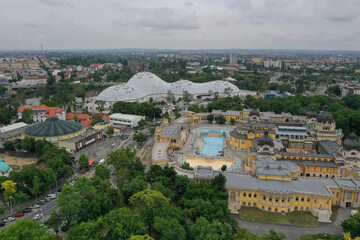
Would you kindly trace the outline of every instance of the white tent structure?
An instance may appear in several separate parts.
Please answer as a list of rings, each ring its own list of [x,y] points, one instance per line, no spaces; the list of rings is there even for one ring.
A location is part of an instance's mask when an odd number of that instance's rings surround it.
[[[209,92],[216,93],[220,95],[232,95],[230,96],[239,95],[237,96],[255,95],[256,92],[241,90],[231,83],[219,80],[205,83],[194,83],[187,80],[180,80],[173,83],[167,83],[157,76],[148,72],[140,72],[133,76],[126,84],[122,84],[109,87],[100,93],[97,98],[98,100],[102,100],[111,105],[118,101],[134,101],[143,102],[148,101],[151,97],[154,100],[159,101],[168,95],[169,90],[177,97],[181,97],[185,91],[194,96],[204,95],[208,95]]]

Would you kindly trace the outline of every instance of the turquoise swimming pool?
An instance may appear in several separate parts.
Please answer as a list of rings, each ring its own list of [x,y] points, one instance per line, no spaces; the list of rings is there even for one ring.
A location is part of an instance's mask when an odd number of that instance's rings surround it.
[[[223,145],[225,138],[222,134],[225,132],[227,135],[228,133],[228,131],[219,129],[203,129],[198,131],[201,133],[208,133],[215,132],[220,134],[220,137],[208,136],[206,134],[200,137],[204,140],[204,145],[201,152],[200,153],[201,155],[214,156],[218,156],[221,154],[218,152],[222,152],[223,150]]]

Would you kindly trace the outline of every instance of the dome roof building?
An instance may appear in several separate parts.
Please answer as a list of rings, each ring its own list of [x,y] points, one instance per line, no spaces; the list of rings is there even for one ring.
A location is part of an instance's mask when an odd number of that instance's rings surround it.
[[[98,95],[97,100],[102,100],[107,102],[128,101],[148,101],[151,97],[155,100],[160,100],[159,98],[168,96],[168,91],[170,91],[176,96],[182,96],[184,91],[186,91],[192,95],[206,95],[210,92],[214,93],[216,92],[220,94],[241,95],[245,96],[249,94],[254,95],[257,93],[250,91],[245,91],[241,90],[233,84],[229,82],[220,80],[203,83],[196,83],[186,80],[181,80],[171,83],[166,82],[157,76],[149,72],[141,72],[136,74],[125,84],[115,85],[107,88]]]
[[[360,150],[359,144],[356,139],[354,133],[351,133],[349,137],[345,141],[344,139],[343,146],[344,150],[350,151],[351,150]]]
[[[318,115],[317,112],[316,112],[314,107],[312,107],[311,111],[308,112],[306,116],[306,117],[310,119],[311,118],[317,118]]]
[[[57,140],[71,138],[79,135],[86,131],[85,127],[81,124],[76,122],[61,120],[56,117],[51,117],[49,120],[32,125],[25,129],[25,135],[31,137],[40,139],[44,138],[50,140]]]
[[[272,138],[268,133],[267,131],[266,131],[263,136],[261,136],[258,140],[257,145],[260,146],[268,145],[273,147],[274,146],[274,142]]]
[[[323,110],[318,114],[317,119],[316,117],[317,122],[324,123],[334,123],[334,120],[332,116],[328,111],[328,107],[326,104],[323,108]]]
[[[258,110],[256,105],[254,105],[252,110],[250,111],[249,116],[259,116],[260,118],[260,114],[259,110]]]
[[[10,170],[10,166],[6,163],[0,158],[0,174],[2,174],[8,172]]]

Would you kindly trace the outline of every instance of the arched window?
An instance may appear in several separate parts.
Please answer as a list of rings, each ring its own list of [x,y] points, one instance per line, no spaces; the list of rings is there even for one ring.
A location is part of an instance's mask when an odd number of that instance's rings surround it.
[[[262,207],[263,211],[265,207],[263,205]]]
[[[246,206],[246,202],[243,202],[243,206]]]
[[[295,200],[298,201],[299,199],[297,196]]]
[[[309,207],[306,207],[305,211],[309,211]]]
[[[302,208],[301,206],[300,211],[303,211],[303,207]]]
[[[268,211],[271,211],[271,207],[270,208],[269,206]]]
[[[233,201],[235,201],[235,193],[233,192],[231,192],[230,196],[230,200]]]
[[[251,206],[251,204],[252,203],[248,202],[248,206]]]
[[[256,207],[256,203],[253,203],[253,207]]]
[[[298,209],[298,207],[296,205],[294,209],[296,212]]]
[[[307,200],[307,202],[310,202],[310,197],[308,197]]]
[[[275,208],[275,212],[278,212],[278,210],[279,209]]]
[[[304,197],[303,198],[302,196],[301,201],[304,202]]]
[[[288,212],[290,212],[290,208],[288,208]]]
[[[269,151],[269,148],[268,147],[264,147],[263,150],[265,151]]]

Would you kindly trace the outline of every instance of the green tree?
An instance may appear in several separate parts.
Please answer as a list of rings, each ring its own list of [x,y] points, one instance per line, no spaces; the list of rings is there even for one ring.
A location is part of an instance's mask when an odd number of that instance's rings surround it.
[[[33,178],[32,187],[29,189],[31,193],[32,194],[36,196],[36,202],[38,202],[37,197],[37,195],[41,193],[40,188],[41,188],[41,184],[40,179],[38,176],[34,176]]]
[[[148,135],[145,134],[141,132],[137,133],[133,135],[133,140],[137,142],[139,144],[140,144],[147,141],[148,139]]]
[[[106,166],[103,164],[96,166],[95,171],[95,176],[97,176],[101,179],[104,180],[106,180],[110,179],[111,170]]]
[[[184,102],[185,102],[189,103],[192,99],[192,95],[191,94],[190,95],[188,91],[184,91],[183,94],[183,98]]]
[[[89,157],[87,156],[83,153],[82,153],[79,158],[79,164],[81,168],[87,168],[89,165]]]
[[[146,229],[144,224],[138,214],[134,214],[130,209],[126,208],[119,208],[121,209],[111,211],[107,214],[99,218],[95,221],[82,222],[81,224],[75,225],[69,230],[67,239],[72,240],[86,240],[109,239],[129,239],[133,235],[142,234],[146,234]]]
[[[154,234],[156,235],[156,239],[163,240],[173,239],[174,240],[183,240],[187,239],[186,237],[186,233],[184,228],[179,222],[177,219],[169,217],[160,217],[156,216],[154,220]]]
[[[213,114],[209,114],[208,116],[207,114],[207,119],[209,123],[213,123],[214,119],[214,115]]]
[[[236,122],[237,121],[233,118],[231,118],[230,121],[231,125],[234,125]]]
[[[190,171],[194,170],[190,165],[188,162],[184,162],[181,166],[181,168],[188,170],[192,170]]]
[[[31,219],[25,218],[15,222],[14,224],[3,229],[0,233],[0,239],[13,240],[24,239],[28,239],[51,240],[55,239],[55,235],[51,234],[49,230],[44,226],[42,226],[40,222],[34,221],[29,220]]]
[[[225,124],[226,120],[225,116],[221,114],[219,114],[216,118],[216,123],[219,124]]]
[[[157,191],[149,189],[146,189],[133,195],[130,199],[130,205],[134,207],[135,212],[139,214],[145,222],[147,226],[148,231],[151,235],[153,223],[158,210],[162,205],[169,204],[169,199],[167,198],[161,193]]]
[[[286,239],[286,237],[284,233],[279,233],[281,234],[276,233],[272,228],[269,232],[269,234],[265,234],[259,238],[262,240],[281,240]]]
[[[174,196],[174,195],[171,189],[168,188],[163,185],[162,183],[158,182],[154,182],[153,184],[152,182],[151,189],[154,190],[161,192],[166,198],[172,199]]]
[[[33,118],[32,114],[33,116],[33,112],[32,109],[24,109],[22,115],[21,121],[25,123],[30,124],[34,122]]]
[[[56,234],[57,235],[58,235],[59,229],[62,223],[62,219],[59,213],[58,214],[54,208],[51,212],[51,215],[49,219],[48,220],[47,225],[51,228],[53,229]]]
[[[199,217],[194,224],[190,226],[191,234],[194,240],[224,240],[231,239],[232,235],[232,228],[230,224],[225,223],[221,223],[221,222],[217,220],[213,220],[212,222],[208,221],[207,219],[203,217]]]
[[[6,150],[14,151],[15,149],[14,142],[10,141],[5,141],[3,144],[3,146],[5,149]]]
[[[102,122],[102,115],[98,113],[94,114],[92,117],[92,121],[93,119],[92,124],[94,125],[98,123]]]
[[[114,133],[114,128],[113,127],[109,127],[106,133],[108,134],[106,135],[112,136]]]
[[[104,111],[104,106],[106,102],[102,100],[96,100],[95,103],[97,106],[96,108],[100,113],[102,116],[102,112]]]
[[[226,171],[227,167],[227,165],[223,165],[221,168],[221,169],[223,172]]]
[[[151,237],[147,234],[143,235],[134,235],[129,238],[129,240],[155,240],[155,239]]]
[[[4,205],[0,205],[0,214],[3,214],[6,210],[6,206]]]
[[[352,238],[359,237],[360,237],[360,213],[355,213],[351,218],[344,220],[341,224],[344,233],[350,233],[350,234]]]
[[[77,192],[75,188],[68,185],[64,185],[60,194],[58,194],[57,200],[57,204],[60,208],[60,215],[63,220],[65,220],[65,224],[62,228],[63,231],[67,231],[70,227],[72,223],[77,221],[81,210],[81,197],[79,193]]]
[[[25,136],[25,138],[21,140],[21,148],[29,152],[34,152],[35,150],[35,140],[34,138]]]

